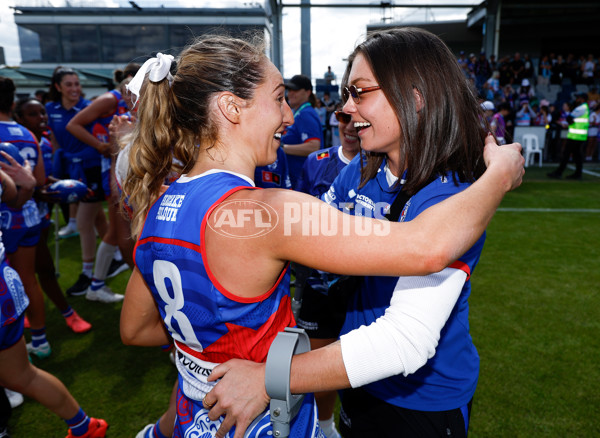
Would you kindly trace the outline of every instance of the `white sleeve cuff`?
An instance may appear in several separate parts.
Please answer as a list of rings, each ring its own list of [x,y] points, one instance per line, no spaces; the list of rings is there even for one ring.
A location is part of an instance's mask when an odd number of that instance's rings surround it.
[[[384,315],[368,326],[362,326],[341,337],[342,356],[351,387],[359,387],[398,374],[408,375],[415,372],[434,356],[441,332],[459,297],[467,277],[464,271],[451,268],[447,268],[438,273],[420,277],[400,277],[392,295],[391,302]]]

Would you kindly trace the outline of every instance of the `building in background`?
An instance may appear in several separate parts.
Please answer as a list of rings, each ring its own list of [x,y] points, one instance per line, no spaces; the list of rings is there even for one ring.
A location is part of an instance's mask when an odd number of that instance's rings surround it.
[[[147,59],[155,55],[157,51],[177,55],[185,45],[198,36],[214,32],[225,33],[235,36],[257,33],[265,37],[268,44],[272,39],[271,26],[266,10],[258,4],[235,8],[142,8],[130,1],[132,7],[125,8],[95,7],[34,7],[16,6],[14,16],[18,31],[22,63],[19,68],[0,68],[0,76],[10,76],[15,82],[20,95],[32,94],[38,89],[47,89],[54,69],[58,65],[68,66],[77,71],[87,97],[93,97],[113,88],[113,71],[131,62],[143,63]]]

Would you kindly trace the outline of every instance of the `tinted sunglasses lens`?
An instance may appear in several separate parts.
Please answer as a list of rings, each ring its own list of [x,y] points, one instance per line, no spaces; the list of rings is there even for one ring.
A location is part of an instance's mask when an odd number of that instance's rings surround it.
[[[351,120],[351,116],[348,114],[341,111],[336,111],[335,114],[337,120],[341,123],[343,123],[348,124]]]
[[[350,92],[348,88],[346,87],[344,87],[342,92],[342,96],[344,103],[345,101],[346,103],[350,96]]]
[[[359,94],[358,90],[356,86],[352,85],[349,89],[350,94],[355,101],[356,102],[358,103],[359,98]]]

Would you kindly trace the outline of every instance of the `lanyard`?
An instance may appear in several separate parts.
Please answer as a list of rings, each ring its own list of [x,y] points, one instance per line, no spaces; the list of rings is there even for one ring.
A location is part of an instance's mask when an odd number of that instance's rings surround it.
[[[300,106],[297,111],[294,112],[293,117],[296,118],[296,117],[305,107],[310,106],[310,102],[306,102]]]

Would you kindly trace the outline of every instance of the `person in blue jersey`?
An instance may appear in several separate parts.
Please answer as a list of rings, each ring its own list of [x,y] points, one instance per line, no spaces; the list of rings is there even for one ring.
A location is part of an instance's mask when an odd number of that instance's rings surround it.
[[[280,188],[291,189],[292,185],[288,169],[288,164],[286,155],[281,148],[277,150],[277,157],[274,162],[264,166],[258,166],[255,171],[254,180],[257,187],[266,188]]]
[[[323,348],[297,356],[292,360],[290,385],[292,393],[319,390],[353,388],[342,392],[341,429],[343,436],[418,437],[466,436],[471,402],[477,381],[479,360],[469,332],[468,299],[471,290],[470,277],[479,258],[484,238],[482,228],[466,246],[456,250],[454,259],[433,273],[406,273],[399,277],[365,276],[350,299],[340,341]],[[483,142],[489,147],[494,137],[485,133],[479,124],[481,109],[448,48],[439,38],[423,29],[403,28],[371,33],[351,54],[344,79],[344,112],[350,114],[365,153],[363,159],[357,157],[342,170],[324,199],[339,208],[351,206],[355,216],[373,216],[389,210],[399,192],[409,197],[399,216],[400,224],[413,224],[445,203],[465,194],[486,178]],[[231,361],[214,369],[209,381],[221,379],[204,401],[209,404],[217,403],[211,418],[225,413],[234,417],[227,424],[243,424],[260,410],[259,402],[265,389],[244,387],[241,382],[259,381],[264,369],[261,365],[240,361]],[[405,258],[412,249],[389,239],[387,259],[398,261]],[[421,229],[417,231],[435,248],[440,242]],[[371,252],[355,254],[362,264],[372,259]],[[457,230],[447,223],[443,226],[450,232]],[[357,240],[347,237],[351,245]]]
[[[31,303],[28,310],[32,341],[28,346],[29,351],[41,358],[45,358],[51,354],[51,348],[46,336],[45,311],[43,294],[35,274],[35,266],[36,248],[39,242],[41,233],[41,222],[37,205],[33,199],[29,199],[21,208],[13,208],[5,204],[0,207],[1,217],[0,229],[4,231],[4,246],[11,265],[22,277],[25,289]],[[17,148],[21,158],[32,170],[38,186],[42,186],[45,181],[45,173],[39,145],[35,137],[29,130],[12,119],[12,111],[14,102],[15,88],[13,81],[9,78],[0,78],[0,141],[10,143]]]
[[[356,130],[350,122],[351,116],[341,111],[336,111],[334,114],[340,125],[340,144],[323,150],[316,151],[310,154],[304,164],[302,174],[296,190],[315,196],[319,198],[327,191],[339,173],[360,151],[360,145]]]
[[[302,172],[302,168],[307,156],[311,153],[324,147],[323,131],[319,116],[313,107],[316,103],[316,98],[313,93],[311,80],[303,75],[294,75],[286,84],[288,103],[293,112],[294,123],[286,129],[281,139],[282,147],[287,156],[289,169],[289,173],[293,188],[295,189]]]
[[[29,360],[23,334],[24,326],[24,312],[30,303],[19,274],[5,260],[5,248],[3,244],[3,232],[0,233],[0,386],[23,394],[36,400],[65,421],[69,429],[67,438],[104,438],[108,425],[104,419],[90,418],[77,402],[62,382],[52,375],[34,366]],[[31,199],[36,183],[36,179],[29,170],[22,167],[11,157],[2,152],[2,156],[8,163],[0,162],[0,198],[2,204],[7,204],[13,208],[18,209]],[[8,430],[0,430],[3,436],[8,436]]]
[[[98,246],[96,253],[94,270],[85,293],[88,300],[111,303],[123,300],[123,295],[112,291],[104,282],[113,267],[112,271],[117,273],[127,269],[127,265],[122,256],[133,266],[131,255],[133,247],[126,219],[119,212],[119,191],[114,187],[115,157],[118,150],[116,143],[109,136],[109,124],[115,116],[130,115],[130,100],[125,88],[128,82],[135,74],[139,68],[139,64],[132,63],[127,65],[117,79],[122,79],[118,87],[101,95],[69,121],[66,129],[77,139],[95,148],[102,153],[101,161],[103,190],[107,200],[109,217],[107,230]]]
[[[50,140],[44,135],[48,129],[47,122],[47,116],[45,108],[37,99],[25,98],[18,101],[14,110],[16,120],[22,125],[31,131],[39,142],[46,179],[44,186],[36,192],[36,199],[41,221],[41,236],[36,247],[35,262],[35,269],[41,288],[63,315],[69,328],[76,333],[86,333],[93,327],[86,321],[69,305],[57,280],[55,267],[47,241],[51,223],[49,206],[53,200],[52,194],[47,192],[47,186],[57,180],[52,176],[52,158],[53,150]]]
[[[311,349],[319,348],[334,342],[339,335],[340,329],[345,317],[345,297],[327,293],[330,285],[338,276],[324,272],[310,269],[305,274],[306,280],[302,281],[301,275],[303,267],[296,266],[295,300],[300,296],[301,306],[296,318],[298,326],[306,331],[310,339]],[[304,164],[302,175],[297,190],[304,192],[319,198],[327,191],[341,170],[345,168],[360,151],[360,144],[356,129],[351,122],[351,115],[337,110],[334,114],[339,124],[339,128],[341,145],[336,145],[329,148],[311,153]],[[319,420],[325,433],[328,438],[335,438],[340,436],[335,426],[333,414],[337,395],[337,391],[324,391],[315,394],[319,412]]]
[[[77,296],[85,294],[91,280],[96,248],[96,235],[103,236],[107,229],[106,217],[102,208],[102,202],[105,198],[104,190],[102,184],[101,159],[101,151],[81,141],[72,135],[67,129],[67,125],[77,114],[92,102],[82,97],[82,91],[78,76],[74,70],[62,67],[58,67],[54,72],[50,89],[50,102],[45,105],[48,116],[48,124],[51,130],[51,138],[55,151],[60,147],[68,172],[68,177],[84,182],[93,193],[76,204],[71,204],[70,210],[76,208],[76,228],[79,233],[81,247],[82,271],[75,283],[65,291],[68,295]],[[74,210],[71,210],[69,222],[72,222]]]
[[[273,338],[286,327],[294,325],[289,292],[289,260],[317,269],[344,274],[423,275],[442,270],[478,240],[506,191],[519,185],[523,174],[523,158],[518,147],[497,147],[490,137],[485,150],[488,169],[471,187],[428,209],[412,222],[395,223],[346,215],[314,197],[296,191],[276,189],[255,189],[253,179],[255,168],[275,161],[283,130],[293,123],[293,114],[284,97],[285,87],[280,73],[267,58],[262,45],[222,36],[205,36],[186,48],[175,64],[171,56],[160,54],[145,63],[128,87],[139,99],[138,120],[129,157],[129,170],[124,189],[133,212],[132,233],[138,238],[134,254],[135,266],[127,288],[121,316],[121,336],[124,343],[135,345],[164,345],[172,337],[176,343],[179,380],[175,436],[223,436],[234,425],[230,418],[221,418],[230,403],[214,399],[216,368],[232,359],[257,372],[254,379],[243,381],[221,395],[235,399],[238,391],[259,390],[259,396],[246,399],[253,415],[243,415],[233,436],[239,438],[250,425],[250,436],[272,436],[264,384],[264,363]],[[315,389],[334,389],[341,377],[329,381],[329,374],[344,367],[338,344],[314,351],[324,364],[299,366],[300,371],[324,385]],[[313,397],[307,396],[290,429],[292,437],[321,436]],[[180,178],[164,190],[163,182],[177,161]],[[332,226],[348,231],[326,236],[310,229]],[[294,379],[293,393],[308,392]],[[302,214],[302,208],[314,212],[310,217]],[[373,232],[365,235],[364,228],[370,226]],[[236,417],[237,408],[226,412]],[[341,379],[348,385],[345,373]]]

